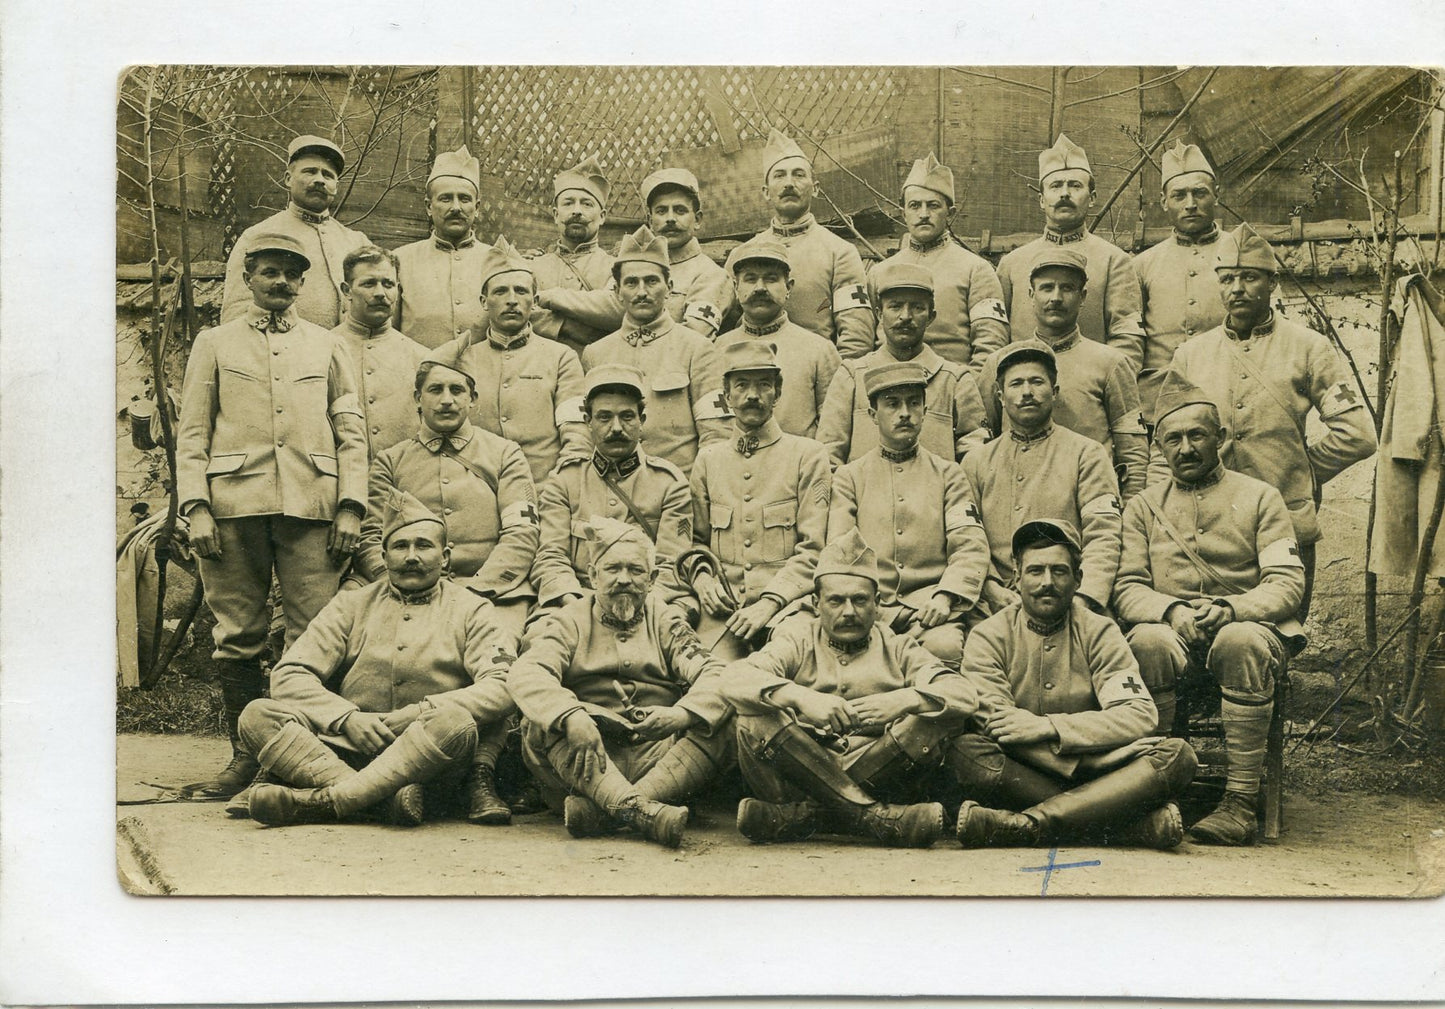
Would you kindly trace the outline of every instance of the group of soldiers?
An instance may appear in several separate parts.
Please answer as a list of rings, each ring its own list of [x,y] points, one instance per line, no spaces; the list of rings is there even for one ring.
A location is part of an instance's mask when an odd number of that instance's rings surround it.
[[[955,178],[932,154],[914,163],[899,197],[908,234],[898,252],[866,271],[856,248],[815,221],[813,165],[796,143],[774,130],[765,148],[762,193],[773,222],[717,264],[700,249],[701,187],[690,171],[665,167],[640,186],[649,221],[608,253],[597,244],[612,193],[593,158],[555,176],[556,245],[535,259],[474,237],[480,167],[465,148],[437,157],[426,190],[431,236],[390,253],[329,216],[346,161],[330,140],[304,135],[289,145],[288,208],[244,232],[228,265],[221,324],[198,337],[187,368],[178,434],[178,491],[210,607],[233,759],[203,790],[229,800],[228,812],[270,825],[369,817],[406,825],[448,809],[476,823],[508,824],[514,810],[497,792],[497,760],[512,745],[572,837],[630,829],[663,846],[680,844],[694,797],[741,773],[737,828],[755,843],[841,832],[921,848],[950,831],[965,847],[1091,840],[1169,848],[1186,836],[1177,800],[1195,774],[1196,755],[1175,733],[1175,687],[1191,676],[1218,683],[1228,766],[1224,799],[1189,831],[1200,843],[1251,844],[1276,678],[1304,642],[1321,485],[1375,448],[1364,403],[1327,338],[1275,314],[1276,257],[1252,228],[1219,229],[1216,176],[1197,146],[1164,153],[1161,200],[1174,234],[1135,259],[1084,227],[1096,190],[1086,153],[1063,136],[1038,158],[1044,234],[991,265],[954,239]],[[285,651],[264,671],[273,574],[285,623]]]

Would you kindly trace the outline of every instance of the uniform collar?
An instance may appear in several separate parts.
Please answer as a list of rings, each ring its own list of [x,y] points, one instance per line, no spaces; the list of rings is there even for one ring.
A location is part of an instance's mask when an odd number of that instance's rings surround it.
[[[888,461],[898,463],[909,461],[917,457],[918,453],[918,444],[916,442],[913,446],[906,450],[891,450],[879,444],[879,452],[882,458]]]
[[[701,254],[700,244],[696,237],[692,237],[676,254],[669,251],[669,262],[672,267],[688,261]]]
[[[787,311],[781,311],[777,317],[770,323],[761,327],[756,327],[743,318],[742,328],[748,335],[756,337],[769,336],[779,331],[788,321]]]
[[[253,303],[248,308],[245,316],[246,324],[264,334],[269,332],[282,333],[288,332],[294,327],[298,320],[294,304],[283,312],[268,312]]]
[[[1040,333],[1036,330],[1035,335],[1038,339],[1050,345],[1055,354],[1063,353],[1078,345],[1081,338],[1081,332],[1077,324],[1071,332],[1056,340]]]
[[[633,619],[629,622],[625,622],[609,613],[603,605],[599,597],[594,597],[594,611],[599,622],[614,631],[626,634],[634,630],[646,618],[646,597],[644,597],[643,604],[639,606]]]
[[[918,243],[910,234],[907,238],[907,246],[913,252],[922,254],[934,251],[942,247],[949,242],[952,237],[948,229],[946,229],[933,240],[927,243]]]
[[[673,322],[670,314],[664,310],[654,321],[645,326],[638,326],[624,315],[621,331],[624,340],[629,344],[635,347],[648,345],[672,330]]]
[[[356,321],[348,314],[342,322],[348,332],[366,338],[377,338],[385,335],[392,329],[389,318],[382,326],[374,328],[366,326]]]
[[[444,251],[456,251],[474,246],[476,242],[475,236],[470,233],[461,241],[455,244],[443,239],[434,233],[431,236],[435,248]]]
[[[449,435],[444,435],[431,429],[423,422],[420,426],[417,438],[426,449],[434,454],[441,452],[444,439],[456,452],[461,450],[472,441],[474,433],[469,421],[464,420],[460,428]]]
[[[1216,242],[1220,234],[1217,222],[1212,224],[1208,231],[1198,236],[1185,235],[1177,230],[1173,230],[1173,236],[1177,244],[1184,247],[1208,245]]]
[[[1043,237],[1052,244],[1064,245],[1082,241],[1087,233],[1086,229],[1082,226],[1072,231],[1066,232],[1057,231],[1046,224]]]
[[[1179,488],[1192,491],[1198,491],[1210,488],[1220,483],[1225,471],[1224,465],[1220,462],[1212,471],[1199,480],[1191,483],[1175,479],[1174,484]]]
[[[830,649],[841,655],[856,655],[866,651],[871,644],[873,635],[871,628],[869,634],[864,637],[853,642],[844,642],[837,640],[825,632],[824,637]]]
[[[521,348],[527,344],[532,334],[530,323],[516,334],[510,337],[505,337],[489,326],[487,330],[487,342],[492,346],[501,350],[512,350]]]
[[[786,238],[801,235],[809,231],[816,223],[814,216],[810,211],[792,224],[783,224],[774,217],[770,224],[770,230],[777,236]]]
[[[764,426],[756,432],[751,433],[743,431],[741,425],[735,422],[735,429],[739,435],[734,442],[734,449],[746,458],[751,456],[758,451],[775,443],[780,439],[782,432],[776,418],[770,418]]]
[[[387,585],[388,595],[405,605],[421,605],[431,602],[439,593],[443,578],[439,580],[429,588],[415,593],[408,593],[401,590],[388,578]]]
[[[641,464],[639,451],[635,449],[630,455],[619,460],[613,461],[594,450],[591,461],[598,474],[605,477],[610,473],[618,479],[625,478],[639,468]]]
[[[906,363],[912,363],[924,368],[930,381],[937,373],[944,363],[944,359],[925,342],[921,345],[917,354]],[[886,342],[880,349],[882,355],[885,359],[884,363],[891,361],[902,361],[892,354]]]
[[[595,251],[598,247],[598,238],[585,241],[570,249],[565,245],[562,239],[558,239],[555,245],[555,250],[558,255],[564,258],[581,256]]]
[[[321,225],[332,219],[329,210],[318,214],[305,210],[293,202],[288,202],[288,208],[295,217],[304,222],[313,225]]]
[[[1014,441],[1026,445],[1040,442],[1050,437],[1054,430],[1054,426],[1051,420],[1042,430],[1035,434],[1031,435],[1024,434],[1011,427],[1009,431],[1010,438]]]
[[[1264,337],[1272,334],[1275,329],[1275,314],[1272,310],[1263,322],[1255,326],[1250,333],[1241,335],[1230,327],[1227,320],[1224,324],[1225,333],[1230,339],[1237,342],[1246,340],[1256,337]]]
[[[1025,613],[1025,622],[1028,629],[1041,637],[1049,637],[1063,629],[1069,623],[1069,613],[1066,609],[1064,614],[1051,624],[1044,624],[1036,621]]]

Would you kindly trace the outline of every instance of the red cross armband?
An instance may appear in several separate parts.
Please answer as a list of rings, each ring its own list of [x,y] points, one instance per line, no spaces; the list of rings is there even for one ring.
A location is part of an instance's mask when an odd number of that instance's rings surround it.
[[[835,313],[846,310],[862,308],[871,310],[871,305],[866,288],[861,284],[852,284],[840,287],[834,291],[832,309]]]
[[[1281,567],[1304,568],[1298,545],[1296,540],[1292,538],[1285,538],[1274,541],[1266,546],[1260,551],[1258,560],[1261,570]]]

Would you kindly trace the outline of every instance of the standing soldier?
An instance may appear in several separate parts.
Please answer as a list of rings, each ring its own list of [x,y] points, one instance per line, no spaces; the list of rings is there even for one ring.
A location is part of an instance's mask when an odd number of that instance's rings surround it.
[[[919,443],[940,458],[956,461],[980,447],[989,437],[985,411],[974,376],[965,365],[946,360],[926,343],[926,332],[935,318],[932,275],[924,268],[892,258],[874,269],[873,283],[885,345],[858,359],[844,360],[835,375],[825,400],[816,438],[826,446],[836,466],[859,458],[877,446],[877,430],[871,419],[864,375],[871,369],[888,363],[913,362],[928,373],[927,407],[919,434]]]
[[[1035,340],[1047,344],[1054,352],[1059,374],[1059,393],[1053,417],[1059,424],[1101,443],[1110,450],[1125,501],[1144,486],[1148,462],[1148,447],[1134,370],[1127,358],[1115,348],[1082,338],[1077,323],[1080,309],[1088,296],[1085,258],[1073,248],[1047,246],[1040,252],[1030,271],[1029,285],[1036,316]],[[994,355],[979,378],[991,430],[1003,430],[995,370],[998,354]]]
[[[283,182],[288,191],[288,206],[283,210],[246,229],[236,241],[226,266],[220,322],[228,322],[247,314],[253,300],[244,277],[244,259],[258,237],[281,235],[293,241],[312,265],[310,280],[294,303],[297,316],[328,331],[339,323],[345,298],[340,292],[345,255],[354,249],[371,243],[364,233],[347,228],[331,216],[330,209],[336,198],[339,178],[345,164],[341,150],[331,141],[313,135],[295,137],[288,147],[288,163]]]
[[[432,229],[431,236],[396,249],[402,293],[397,305],[394,324],[429,349],[465,336],[485,315],[475,296],[481,287],[480,268],[490,247],[474,238],[480,186],[479,162],[464,145],[455,151],[438,154],[426,184],[426,206]]]
[[[702,251],[697,238],[702,222],[699,181],[691,172],[682,168],[662,168],[645,178],[640,187],[643,205],[647,210],[650,229],[667,241],[672,291],[668,300],[668,309],[673,318],[708,338],[715,337],[721,327],[723,315],[731,303],[732,291],[727,273]]]
[[[763,197],[773,211],[770,234],[785,246],[794,283],[786,304],[790,320],[834,342],[843,358],[859,357],[874,347],[873,319],[869,306],[862,259],[854,246],[819,225],[810,210],[815,188],[812,164],[794,141],[772,128],[764,150]]]
[[[259,767],[240,742],[236,724],[245,705],[262,694],[261,660],[269,626],[267,602],[274,569],[285,619],[285,643],[289,647],[337,590],[342,570],[357,544],[365,508],[366,446],[354,374],[346,346],[331,333],[299,317],[294,307],[310,262],[296,239],[284,234],[252,236],[241,263],[241,280],[254,299],[244,315],[199,334],[187,364],[177,435],[177,492],[209,606],[217,619],[213,634],[225,717],[234,755],[225,771],[193,790],[228,799],[249,784]]]
[[[1128,357],[1136,374],[1142,365],[1144,336],[1140,316],[1140,289],[1132,260],[1123,250],[1090,232],[1085,226],[1086,214],[1096,201],[1095,182],[1085,151],[1061,134],[1053,147],[1039,154],[1040,204],[1045,216],[1045,234],[1003,256],[998,271],[1013,340],[1029,339],[1037,327],[1028,290],[1028,276],[1037,254],[1047,245],[1075,246],[1086,258],[1087,284],[1093,295],[1078,319],[1083,337],[1117,347]]]
[[[835,471],[828,530],[829,543],[856,527],[879,557],[880,616],[894,632],[910,634],[940,659],[956,667],[963,649],[965,616],[975,608],[990,567],[989,547],[972,491],[959,465],[919,447],[918,438],[925,410],[927,372],[912,362],[876,366],[865,373],[865,388],[879,437],[879,446]]]
[[[1162,155],[1161,204],[1173,227],[1171,236],[1136,256],[1134,262],[1140,283],[1145,340],[1143,370],[1139,376],[1141,400],[1147,407],[1152,405],[1161,379],[1179,345],[1195,335],[1212,329],[1224,322],[1224,311],[1213,270],[1217,251],[1235,239],[1216,225],[1216,214],[1219,191],[1214,171],[1198,147],[1179,141]]]
[[[929,346],[945,359],[966,366],[977,376],[988,356],[1009,341],[1009,327],[998,277],[990,263],[958,243],[950,229],[956,211],[954,174],[931,153],[926,159],[915,160],[901,192],[902,215],[909,233],[897,252],[885,262],[910,263],[928,270],[933,279],[937,315],[929,330]]]
[[[1246,223],[1236,230],[1233,243],[1221,243],[1215,270],[1226,315],[1225,323],[1180,345],[1171,368],[1198,387],[1219,407],[1222,423],[1232,436],[1221,453],[1225,467],[1267,482],[1281,491],[1293,523],[1307,579],[1300,620],[1307,615],[1312,591],[1316,542],[1322,537],[1317,514],[1319,489],[1350,465],[1375,453],[1375,433],[1359,390],[1351,379],[1339,354],[1324,335],[1275,315],[1271,302],[1276,285],[1276,261],[1272,248]],[[1306,419],[1313,408],[1327,432],[1313,441],[1305,440]]]
[[[536,335],[529,324],[537,285],[531,268],[501,234],[483,257],[478,269],[484,320],[464,337],[438,348],[437,359],[462,361],[465,372],[479,380],[470,420],[477,426],[516,443],[526,455],[534,483],[545,478],[562,458],[585,458],[588,454],[587,437],[581,413],[583,375],[580,361],[570,348]]]
[[[714,345],[693,330],[677,324],[666,311],[669,271],[666,242],[644,226],[621,241],[613,272],[625,314],[621,328],[582,351],[582,364],[587,371],[603,364],[623,364],[637,369],[646,377],[650,417],[643,426],[643,442],[647,451],[689,473],[700,446],[727,437],[727,411],[722,392],[722,378]]]
[[[774,415],[785,432],[809,438],[815,437],[823,402],[840,361],[837,349],[828,340],[789,321],[783,306],[793,285],[785,247],[766,233],[736,247],[729,257],[728,267],[743,315],[741,325],[717,338],[718,349],[743,340],[761,340],[774,344],[782,374],[783,389]]]
[[[598,246],[598,232],[605,219],[610,187],[594,156],[555,176],[552,214],[561,234],[553,249],[531,262],[538,286],[537,308],[549,310],[534,323],[538,333],[563,343],[580,354],[583,348],[616,329],[619,309],[614,299],[595,299],[590,292],[606,292],[613,277],[614,258]]]
[[[368,458],[415,433],[417,412],[411,390],[416,368],[428,350],[393,327],[391,321],[399,292],[396,254],[368,244],[348,254],[343,263],[342,293],[347,298],[347,315],[333,331],[349,349],[358,385],[358,396],[365,423]]]

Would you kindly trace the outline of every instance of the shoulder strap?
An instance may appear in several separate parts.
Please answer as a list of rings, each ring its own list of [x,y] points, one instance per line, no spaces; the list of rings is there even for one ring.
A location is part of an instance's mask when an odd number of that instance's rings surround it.
[[[1248,590],[1237,585],[1225,577],[1199,555],[1187,542],[1182,535],[1166,518],[1162,509],[1145,495],[1141,493],[1137,498],[1142,501],[1153,515],[1157,523],[1176,545],[1181,549],[1200,572],[1230,592],[1239,593]]]
[[[604,472],[600,475],[610,489],[615,492],[622,501],[631,516],[642,528],[655,544],[658,536],[658,529],[643,514],[631,498],[616,481],[609,472]]]
[[[483,467],[465,458],[453,447],[448,439],[443,438],[442,445],[442,452],[452,458],[464,468],[482,480],[490,488],[494,495],[498,493],[499,488],[498,481]]]

